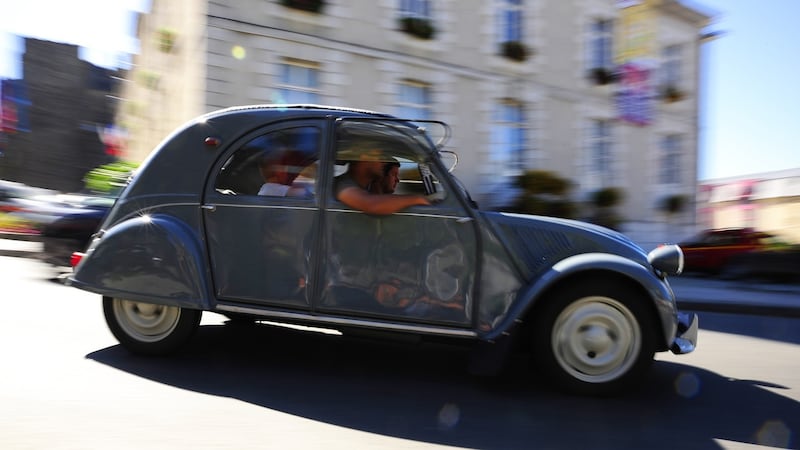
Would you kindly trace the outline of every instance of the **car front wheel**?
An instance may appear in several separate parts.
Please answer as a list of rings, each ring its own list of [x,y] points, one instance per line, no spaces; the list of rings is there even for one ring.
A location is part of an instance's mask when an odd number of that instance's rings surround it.
[[[582,282],[561,290],[547,300],[548,304],[536,314],[533,348],[537,367],[557,386],[569,392],[587,395],[604,395],[617,394],[639,382],[651,364],[655,350],[655,322],[645,302],[626,286],[604,282]]]
[[[189,340],[199,325],[202,311],[109,297],[103,297],[103,308],[106,321],[112,333],[123,347],[136,354],[155,355],[164,355],[175,351]]]

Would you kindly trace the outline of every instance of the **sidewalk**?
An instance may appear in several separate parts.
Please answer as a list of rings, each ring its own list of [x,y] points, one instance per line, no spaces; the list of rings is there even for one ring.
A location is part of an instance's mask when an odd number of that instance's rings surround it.
[[[766,315],[789,317],[800,317],[800,283],[779,283],[750,281],[727,281],[715,279],[711,277],[683,276],[670,277],[670,283],[676,296],[679,308],[694,311],[720,312],[741,314]]]
[[[0,232],[0,256],[25,257],[35,257],[36,253],[42,250],[42,246],[39,235],[21,234]]]

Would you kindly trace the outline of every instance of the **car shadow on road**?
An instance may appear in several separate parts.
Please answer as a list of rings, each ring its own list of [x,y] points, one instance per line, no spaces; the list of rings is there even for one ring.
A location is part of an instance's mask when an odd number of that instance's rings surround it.
[[[147,379],[195,392],[238,399],[248,403],[321,422],[377,434],[435,444],[484,449],[535,448],[650,449],[721,449],[718,440],[767,445],[779,448],[797,448],[800,429],[800,403],[764,388],[782,389],[751,380],[738,380],[686,365],[657,361],[644,388],[631,395],[606,399],[569,396],[552,390],[519,360],[509,375],[483,380],[469,375],[465,369],[469,355],[463,350],[443,345],[379,342],[305,332],[264,325],[245,327],[230,324],[202,326],[186,351],[168,358],[134,357],[118,345],[93,352],[87,358]]]

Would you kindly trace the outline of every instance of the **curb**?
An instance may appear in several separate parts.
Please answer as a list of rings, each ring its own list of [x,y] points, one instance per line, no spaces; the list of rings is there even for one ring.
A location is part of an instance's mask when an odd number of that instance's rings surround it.
[[[677,304],[679,310],[685,310],[697,312],[705,312],[726,313],[750,315],[775,316],[794,318],[800,318],[800,301],[798,301],[798,306],[756,304],[746,303],[711,302],[704,300],[681,299]]]
[[[16,257],[35,258],[37,252],[28,250],[8,250],[0,249],[0,257]]]
[[[6,232],[0,232],[0,239],[20,241],[38,242],[41,241],[41,235],[39,234],[24,233]]]

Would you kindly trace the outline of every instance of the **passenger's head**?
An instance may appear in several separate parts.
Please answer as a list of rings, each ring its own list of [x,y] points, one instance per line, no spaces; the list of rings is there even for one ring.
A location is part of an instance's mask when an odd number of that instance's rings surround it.
[[[260,168],[262,175],[266,181],[286,185],[291,185],[306,165],[306,159],[302,152],[294,150],[284,150],[272,154],[262,160]]]
[[[382,193],[391,194],[389,193],[394,193],[399,183],[399,174],[400,164],[398,161],[384,162],[383,172],[383,176],[380,181],[380,185]]]

